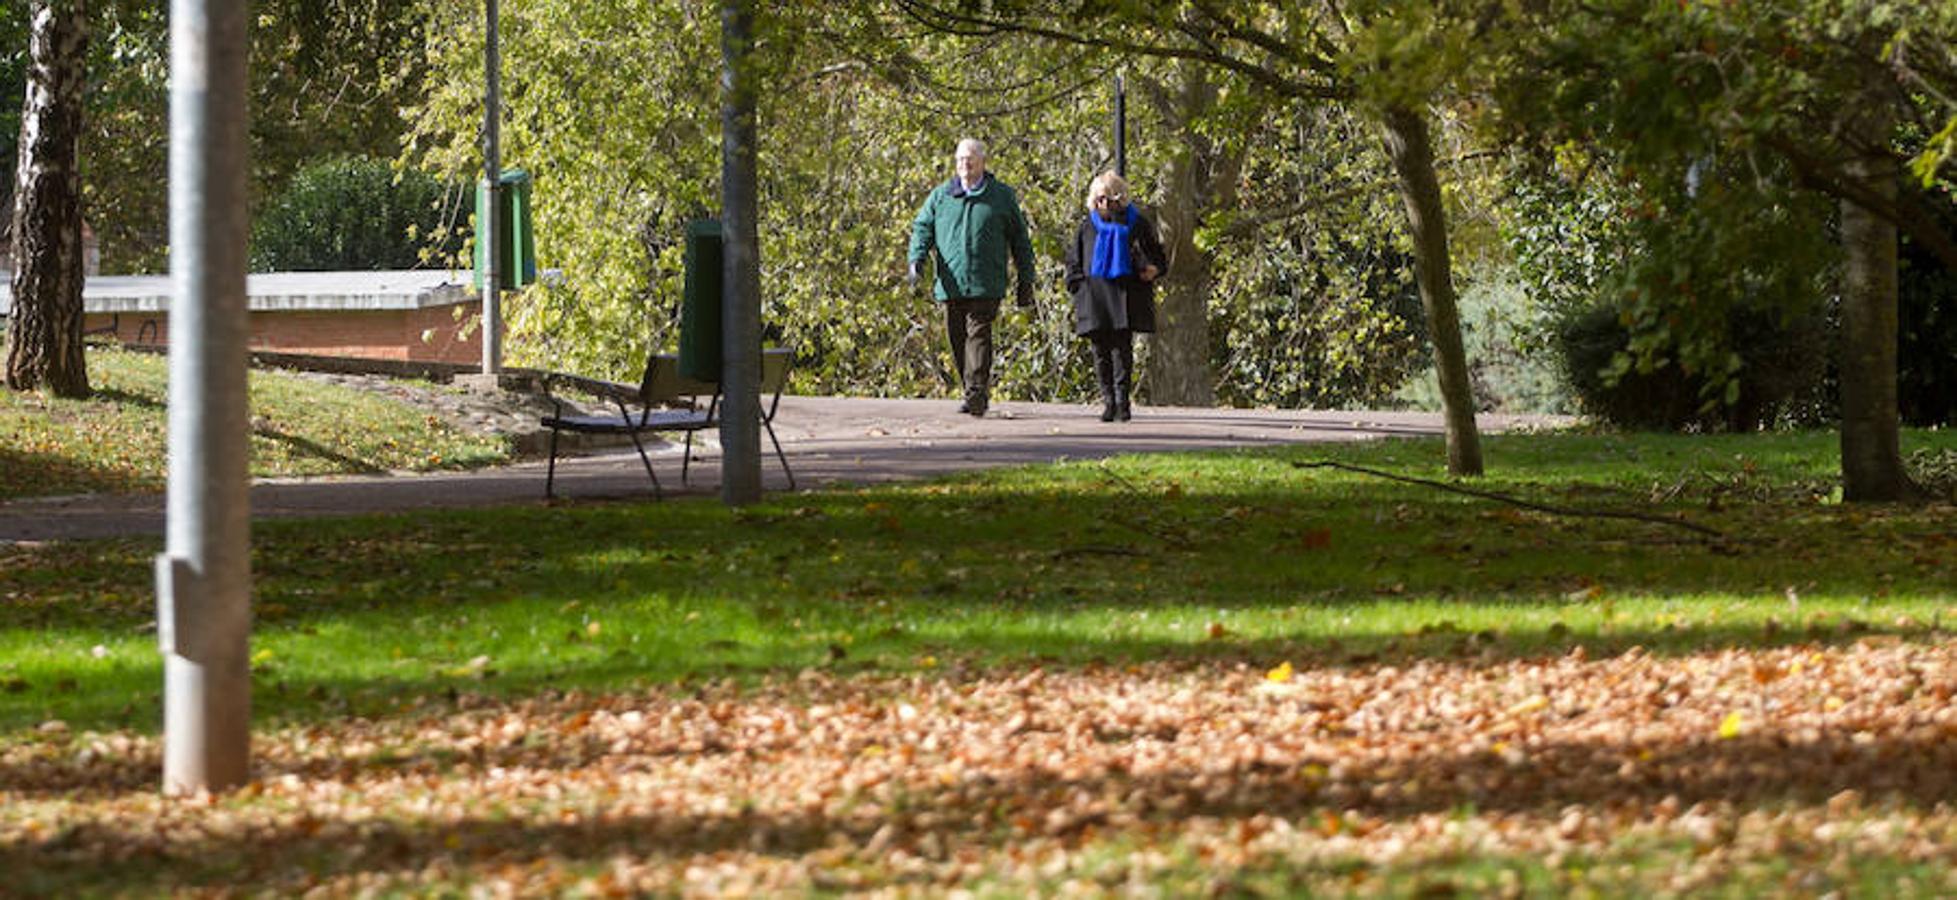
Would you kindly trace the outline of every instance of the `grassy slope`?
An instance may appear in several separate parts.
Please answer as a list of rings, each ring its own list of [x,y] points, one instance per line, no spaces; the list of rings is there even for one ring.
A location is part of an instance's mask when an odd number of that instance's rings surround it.
[[[37,393],[0,392],[0,500],[75,493],[161,490],[164,481],[167,438],[167,361],[163,356],[92,347],[88,360],[94,397],[76,402]],[[484,465],[507,459],[507,452],[497,441],[464,435],[419,410],[379,396],[268,371],[251,373],[250,400],[255,429],[251,441],[251,472],[256,476],[324,475],[403,469],[430,469]]]

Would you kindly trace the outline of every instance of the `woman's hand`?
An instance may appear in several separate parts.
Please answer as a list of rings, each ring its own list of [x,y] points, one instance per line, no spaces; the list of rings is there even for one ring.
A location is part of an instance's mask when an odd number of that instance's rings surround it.
[[[1152,282],[1159,273],[1159,269],[1153,264],[1144,264],[1137,276],[1144,282]]]

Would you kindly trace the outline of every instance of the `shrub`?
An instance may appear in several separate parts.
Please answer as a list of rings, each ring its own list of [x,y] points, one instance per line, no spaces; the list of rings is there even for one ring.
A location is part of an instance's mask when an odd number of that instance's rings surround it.
[[[1923,427],[1957,424],[1957,276],[1933,253],[1906,234],[1900,240],[1898,394],[1899,414],[1906,424]],[[1928,202],[1946,233],[1957,235],[1957,214],[1948,202]]]
[[[1723,396],[1704,373],[1688,372],[1676,361],[1662,358],[1647,367],[1631,364],[1631,334],[1615,306],[1600,304],[1568,314],[1558,329],[1557,343],[1565,374],[1585,412],[1620,427],[1653,430],[1752,430],[1786,421],[1811,408],[1828,363],[1829,329],[1822,313],[1796,314],[1742,307],[1730,309],[1725,319],[1725,333],[1717,337],[1737,361],[1737,367],[1717,383],[1732,385]]]
[[[389,162],[371,158],[346,156],[328,159],[302,168],[255,218],[250,255],[252,271],[378,270],[415,268],[433,257],[459,254],[464,235],[448,224],[453,212],[445,212],[443,202],[451,194],[437,178],[414,169],[397,172]]]
[[[1471,283],[1459,293],[1459,315],[1475,407],[1478,412],[1567,414],[1574,411],[1574,400],[1555,351],[1537,336],[1547,326],[1536,321],[1543,313],[1531,305],[1520,282],[1506,277]],[[1407,381],[1393,398],[1395,405],[1424,410],[1441,410],[1442,404],[1436,371],[1430,366]]]

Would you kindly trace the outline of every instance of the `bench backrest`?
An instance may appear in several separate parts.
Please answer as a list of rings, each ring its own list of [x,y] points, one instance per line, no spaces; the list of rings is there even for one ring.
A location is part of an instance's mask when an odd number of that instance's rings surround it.
[[[680,374],[677,355],[654,353],[648,360],[640,389],[641,401],[648,406],[661,403],[689,400],[704,396],[711,397],[717,395],[719,387],[716,383],[689,378]]]
[[[646,406],[662,403],[694,400],[702,396],[709,397],[717,404],[720,387],[718,383],[690,378],[679,373],[677,354],[654,354],[649,358],[640,389],[641,401]],[[773,398],[776,403],[784,387],[793,357],[793,348],[778,347],[762,349],[759,393]],[[772,402],[767,415],[772,416]]]

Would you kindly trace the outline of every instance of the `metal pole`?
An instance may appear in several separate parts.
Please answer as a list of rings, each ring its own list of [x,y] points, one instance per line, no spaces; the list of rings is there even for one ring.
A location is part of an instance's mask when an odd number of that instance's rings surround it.
[[[245,783],[249,772],[249,651],[250,615],[246,274],[247,70],[247,0],[173,0],[171,11],[170,245],[174,301],[170,314],[166,552],[157,559],[160,646],[165,658],[163,788],[168,793],[224,790]]]
[[[1115,80],[1114,111],[1114,165],[1116,174],[1124,178],[1126,174],[1125,125],[1125,76],[1117,74]]]
[[[486,0],[485,101],[484,150],[488,201],[479,217],[477,240],[482,244],[486,260],[481,315],[483,332],[482,353],[482,373],[489,375],[501,373],[501,337],[500,292],[506,280],[502,267],[502,248],[498,246],[500,205],[502,195],[500,157],[500,63],[498,33],[498,0]]]
[[[756,100],[758,89],[751,60],[752,16],[751,0],[723,0],[722,148],[724,256],[723,261],[723,405],[721,427],[723,503],[733,507],[761,499],[759,414],[760,342]]]

